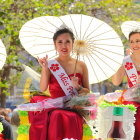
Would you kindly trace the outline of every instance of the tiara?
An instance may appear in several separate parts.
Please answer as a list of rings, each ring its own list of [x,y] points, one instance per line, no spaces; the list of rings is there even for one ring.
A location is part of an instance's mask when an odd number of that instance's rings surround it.
[[[140,29],[136,28],[132,29],[130,33],[132,32],[136,32],[140,33]]]
[[[71,28],[69,28],[66,24],[62,24],[61,26],[56,29],[56,32],[60,30],[67,29],[71,31],[72,32],[73,32]]]

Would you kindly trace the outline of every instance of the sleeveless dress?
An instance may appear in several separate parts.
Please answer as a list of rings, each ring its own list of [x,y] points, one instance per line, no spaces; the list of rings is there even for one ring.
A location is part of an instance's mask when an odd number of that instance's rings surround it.
[[[49,109],[46,109],[40,112],[38,111],[34,112],[30,112],[28,113],[29,119],[30,124],[31,124],[29,132],[29,139],[32,140],[62,140],[66,138],[72,138],[78,140],[82,140],[83,130],[83,121],[82,117],[75,112],[70,110],[57,108],[53,108]],[[54,76],[51,74],[49,86],[49,92],[50,90],[51,97],[43,96],[35,96],[29,101],[32,103],[33,103],[44,100],[44,99],[55,98],[65,96],[65,94]],[[80,78],[79,79],[79,83],[80,85],[82,80],[82,76],[80,73],[76,73],[76,77]],[[75,75],[72,74],[68,76],[70,77],[70,78]]]
[[[134,140],[140,140],[140,103],[132,101],[125,101],[124,104],[131,104],[135,105],[136,108],[137,106],[137,111],[135,115],[136,120],[134,126],[135,124],[135,129]],[[127,76],[129,87],[132,87],[133,85],[128,77]],[[140,71],[136,71],[138,72],[138,75],[140,75]]]

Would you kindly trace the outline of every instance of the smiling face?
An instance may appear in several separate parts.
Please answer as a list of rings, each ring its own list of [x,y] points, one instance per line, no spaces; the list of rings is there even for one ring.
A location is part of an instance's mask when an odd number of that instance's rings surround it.
[[[130,48],[133,52],[134,53],[140,53],[140,33],[135,33],[131,35],[129,39],[129,42]]]
[[[54,43],[57,51],[59,54],[60,55],[64,56],[69,55],[70,55],[70,53],[72,50],[73,45],[73,41],[69,33],[62,33],[64,34],[60,34],[56,39]]]

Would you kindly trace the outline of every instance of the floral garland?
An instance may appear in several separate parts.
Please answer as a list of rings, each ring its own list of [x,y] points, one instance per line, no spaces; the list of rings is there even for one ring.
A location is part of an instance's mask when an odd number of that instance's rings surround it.
[[[0,134],[3,130],[3,126],[1,122],[0,123]]]
[[[3,134],[1,133],[3,130],[3,126],[1,122],[0,123],[0,140],[5,140],[3,138]]]
[[[17,140],[29,140],[29,128],[30,126],[28,118],[28,112],[26,111],[19,111],[20,121],[20,126],[18,128],[18,136]]]
[[[20,121],[20,126],[18,128],[18,136],[17,140],[29,140],[29,128],[30,126],[28,118],[28,112],[26,111],[19,111]],[[92,136],[92,132],[88,124],[84,123],[83,126],[83,136],[82,140],[95,140],[93,139],[96,137]]]
[[[84,125],[83,123],[83,136],[82,140],[96,140],[92,133],[92,131],[89,126],[89,125],[85,123]]]
[[[128,107],[130,111],[131,111],[135,114],[137,109],[136,108],[135,106],[131,104],[126,104],[128,105],[121,104],[109,103],[105,101],[104,101],[98,106],[103,109],[104,108],[112,106],[123,107]]]

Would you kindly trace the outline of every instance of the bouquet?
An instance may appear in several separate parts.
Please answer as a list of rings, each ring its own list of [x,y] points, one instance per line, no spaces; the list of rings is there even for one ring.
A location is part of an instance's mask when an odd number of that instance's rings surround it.
[[[125,92],[124,96],[124,100],[131,101],[135,101],[140,103],[140,84],[135,85],[134,87],[130,88]]]
[[[95,119],[97,110],[97,105],[95,101],[95,95],[93,94],[89,94],[85,95],[81,94],[82,95],[72,97],[70,101],[69,99],[69,101],[65,103],[65,107],[69,107],[75,110],[76,111],[87,120],[92,119],[92,120]]]
[[[97,107],[95,100],[95,95],[93,94],[89,94],[87,95],[71,96],[66,96],[60,97],[53,99],[50,98],[46,100],[41,101],[36,103],[32,103],[22,104],[17,106],[18,110],[29,111],[41,111],[45,109],[52,108],[58,108],[71,109],[77,112],[86,119],[94,119],[96,115]]]

